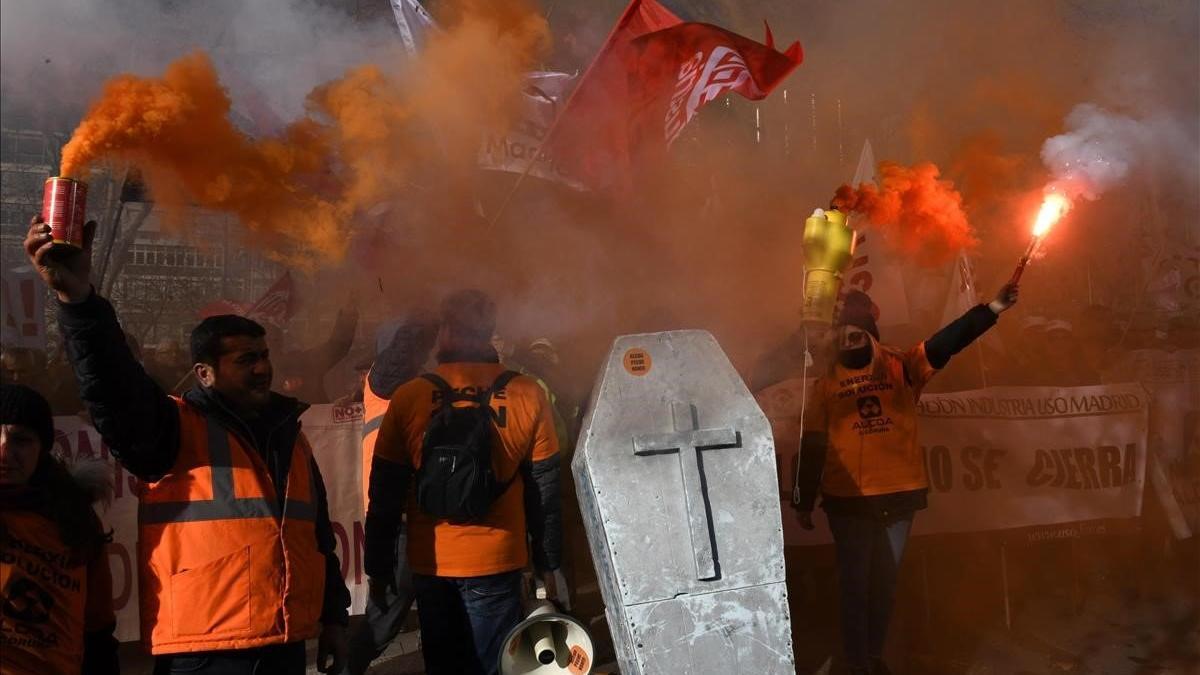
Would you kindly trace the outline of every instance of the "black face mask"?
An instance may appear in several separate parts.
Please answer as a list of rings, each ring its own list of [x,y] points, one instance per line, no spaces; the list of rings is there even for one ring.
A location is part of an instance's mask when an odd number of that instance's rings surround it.
[[[872,347],[869,343],[863,347],[847,350],[841,350],[839,353],[839,361],[843,367],[850,369],[860,369],[865,367],[871,362],[872,354]]]

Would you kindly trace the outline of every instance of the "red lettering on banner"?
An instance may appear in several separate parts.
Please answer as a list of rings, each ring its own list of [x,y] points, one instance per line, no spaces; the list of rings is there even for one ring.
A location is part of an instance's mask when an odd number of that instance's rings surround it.
[[[848,283],[851,288],[859,290],[865,293],[869,292],[873,284],[873,276],[869,271],[863,270],[852,275]]]
[[[332,411],[332,418],[334,423],[349,423],[363,419],[364,407],[361,403],[353,403],[346,405],[334,405]]]
[[[352,570],[355,585],[362,584],[363,572],[363,556],[365,535],[362,521],[356,520],[351,523],[352,536],[348,534],[345,526],[337,521],[330,522],[337,541],[336,551],[339,557],[342,578],[348,581]]]
[[[85,456],[90,459],[98,459],[100,454],[93,449],[90,434],[84,429],[80,429],[78,433],[78,442],[76,460]],[[103,447],[103,440],[101,444]]]
[[[38,289],[34,279],[23,279],[19,280],[19,292],[24,311],[22,319],[21,335],[25,337],[36,337],[39,332],[36,317],[36,301],[35,294]]]
[[[348,537],[344,527],[336,521],[332,521],[331,524],[333,532],[337,540],[337,547],[335,547],[335,554],[340,549],[339,555],[341,568],[340,572],[343,579],[347,578],[350,562]]]
[[[64,459],[69,459],[72,453],[70,441],[67,434],[60,430],[56,430],[55,435],[54,446],[58,449],[54,451],[57,456]]]

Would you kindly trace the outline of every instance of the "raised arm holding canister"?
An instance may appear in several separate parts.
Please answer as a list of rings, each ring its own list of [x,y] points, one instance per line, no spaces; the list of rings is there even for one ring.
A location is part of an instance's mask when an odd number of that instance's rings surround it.
[[[926,508],[928,481],[917,436],[917,403],[926,384],[950,359],[993,326],[1000,314],[1016,304],[1018,286],[1007,283],[990,303],[977,305],[912,349],[905,352],[880,343],[870,298],[857,290],[848,294],[833,333],[829,366],[810,391],[801,444],[799,477],[795,502],[803,528],[813,529],[812,510],[819,491],[834,539],[840,576],[842,631],[847,660],[854,673],[887,673],[882,657],[898,568],[916,511]]]
[[[91,243],[96,224],[87,223],[81,248],[52,243],[47,225],[35,217],[25,240],[26,253],[47,285],[58,294],[60,328],[84,400],[101,435],[124,467],[147,484],[139,496],[140,617],[143,640],[157,658],[157,668],[202,673],[222,673],[257,668],[262,672],[300,675],[305,669],[304,640],[319,636],[318,669],[336,673],[345,661],[348,593],[341,577],[323,482],[298,418],[307,405],[271,392],[272,368],[262,326],[241,316],[225,315],[207,318],[191,332],[191,352],[198,385],[181,397],[167,396],[130,354],[112,306],[93,290],[90,280]]]

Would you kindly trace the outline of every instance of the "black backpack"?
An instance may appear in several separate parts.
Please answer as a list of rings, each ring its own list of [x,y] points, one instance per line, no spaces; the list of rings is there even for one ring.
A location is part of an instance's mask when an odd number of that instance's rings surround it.
[[[416,494],[418,506],[431,517],[462,523],[477,522],[486,516],[493,502],[508,489],[518,473],[503,483],[498,480],[492,466],[493,414],[490,403],[494,393],[505,388],[519,373],[505,370],[490,387],[472,396],[454,391],[444,379],[432,373],[421,375],[441,391],[441,402],[431,419],[423,437],[420,468],[416,471]],[[476,405],[457,407],[452,404],[468,400]]]

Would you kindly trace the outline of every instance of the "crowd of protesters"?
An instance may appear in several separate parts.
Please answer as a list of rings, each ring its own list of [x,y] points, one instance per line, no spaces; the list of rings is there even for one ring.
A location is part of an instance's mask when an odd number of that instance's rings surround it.
[[[571,481],[565,476],[584,403],[553,342],[545,336],[516,341],[497,336],[496,304],[487,294],[469,289],[448,294],[436,311],[417,307],[380,325],[365,352],[351,353],[360,318],[354,302],[339,312],[328,339],[306,350],[287,344],[279,330],[233,314],[208,317],[193,329],[187,349],[171,340],[147,347],[123,331],[114,308],[91,287],[89,251],[55,248],[42,221],[34,220],[25,250],[57,300],[58,347],[45,351],[6,347],[0,356],[0,502],[5,506],[0,535],[6,562],[25,551],[60,566],[58,589],[16,587],[6,570],[5,597],[20,597],[22,611],[5,619],[25,637],[4,633],[4,664],[15,672],[118,672],[105,533],[90,505],[105,498],[103,484],[83,466],[68,467],[53,456],[53,415],[83,415],[99,431],[118,462],[142,483],[138,538],[142,545],[141,635],[159,673],[304,672],[306,640],[317,639],[320,672],[362,673],[399,633],[415,600],[427,673],[494,673],[504,634],[521,620],[528,573],[565,610],[591,570]],[[850,673],[886,673],[883,647],[901,556],[914,513],[925,506],[924,468],[917,454],[890,469],[902,476],[832,476],[821,469],[851,445],[816,413],[809,416],[801,456],[804,493],[796,506],[807,528],[819,492],[837,544],[843,639]],[[998,323],[1002,349],[982,342],[980,367],[946,371],[942,391],[990,385],[1080,386],[1137,379],[1138,351],[1195,349],[1198,333],[1196,318],[1178,318],[1157,331],[1120,330],[1107,307],[1092,306],[1068,318],[1034,316]],[[324,481],[298,418],[311,403],[362,403],[365,561],[369,590],[365,619],[349,622],[349,596],[335,549]],[[883,368],[901,398],[912,403],[932,374],[994,325],[1017,297],[1007,285],[990,305],[979,305],[908,353],[883,346],[865,294],[850,294],[839,318],[841,350],[829,368]],[[449,449],[430,442],[467,422],[458,406],[487,411],[491,459],[485,502],[453,492],[423,460]],[[749,379],[756,390],[797,373],[804,355],[794,336],[757,362]],[[348,361],[357,375],[348,391],[328,391],[329,373]],[[915,449],[915,409],[903,443]]]

